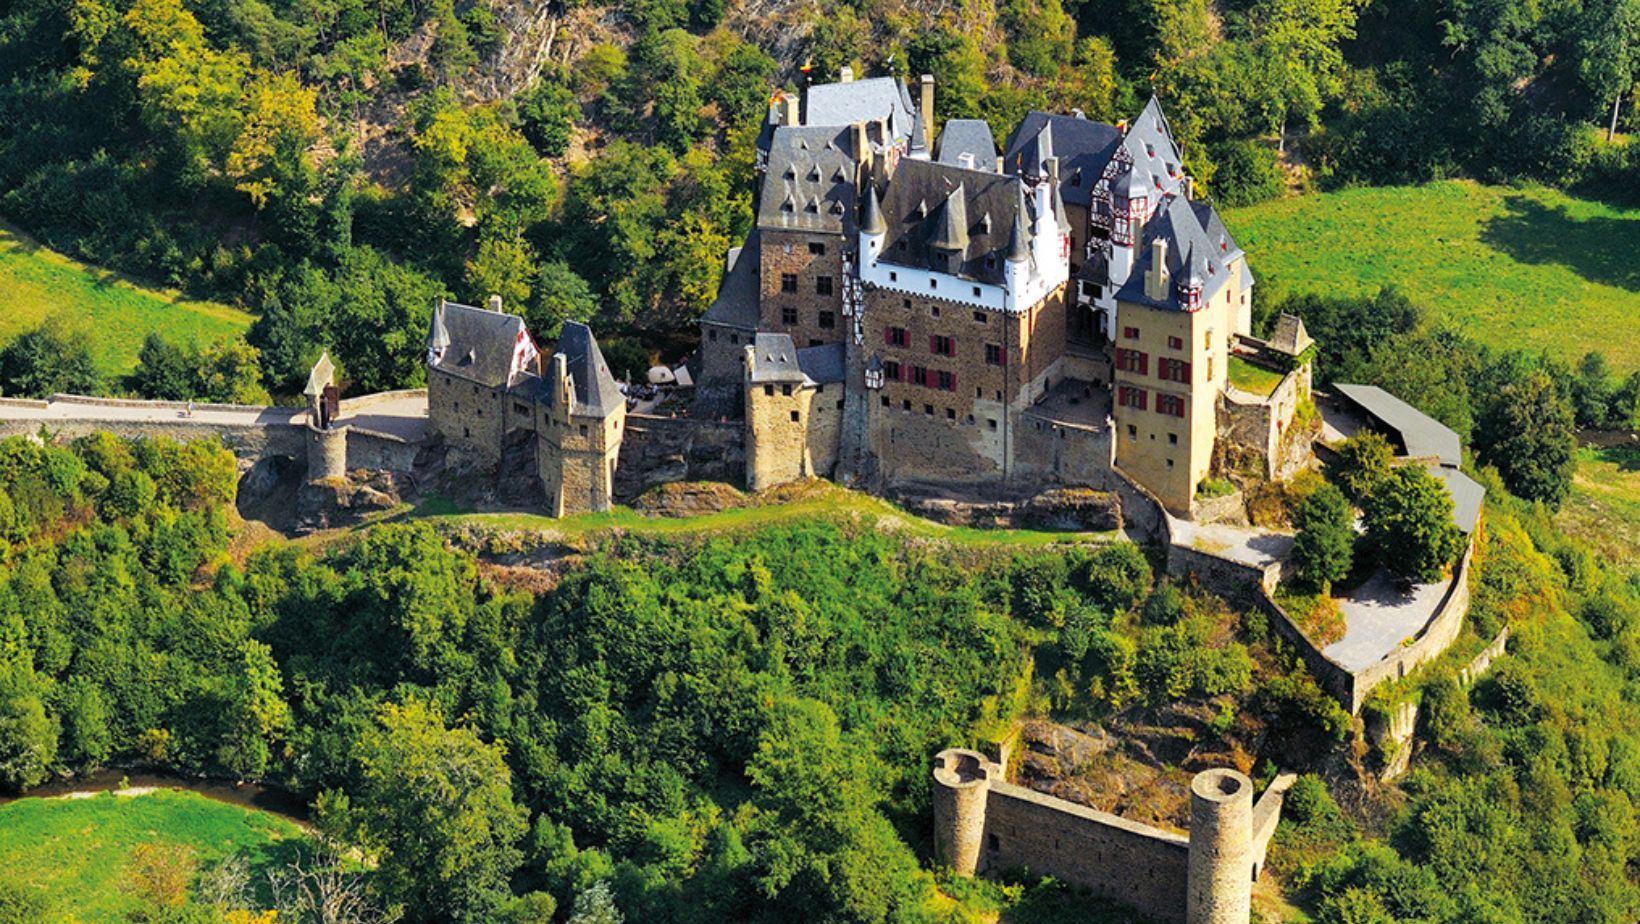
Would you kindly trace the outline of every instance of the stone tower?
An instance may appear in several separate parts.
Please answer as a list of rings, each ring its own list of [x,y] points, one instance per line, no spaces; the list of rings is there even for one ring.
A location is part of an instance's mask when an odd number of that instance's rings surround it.
[[[1253,784],[1246,775],[1231,769],[1211,769],[1198,774],[1192,780],[1186,908],[1186,924],[1248,924],[1250,919],[1253,858]]]
[[[973,876],[978,872],[990,785],[990,768],[994,766],[977,752],[965,749],[949,749],[936,755],[932,793],[936,857],[942,862],[950,864],[959,876]]]
[[[551,516],[607,511],[613,503],[613,481],[626,418],[625,400],[605,361],[589,327],[580,322],[565,322],[544,385],[549,400],[537,406],[537,466]]]

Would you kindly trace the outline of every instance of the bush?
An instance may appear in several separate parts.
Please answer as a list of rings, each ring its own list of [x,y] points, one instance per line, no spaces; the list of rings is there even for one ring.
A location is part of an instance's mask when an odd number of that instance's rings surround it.
[[[1310,494],[1299,506],[1296,518],[1297,533],[1293,551],[1293,560],[1301,579],[1318,591],[1325,592],[1331,584],[1345,577],[1351,569],[1356,534],[1353,523],[1353,512],[1343,493],[1332,484],[1325,484]]]
[[[1217,166],[1214,177],[1213,199],[1220,205],[1227,207],[1248,206],[1280,197],[1286,190],[1286,181],[1277,152],[1268,145],[1252,140],[1234,140],[1211,146],[1211,157]]]
[[[1420,465],[1409,464],[1398,467],[1367,499],[1365,514],[1367,537],[1382,563],[1392,574],[1406,581],[1426,583],[1438,580],[1463,549],[1463,537],[1453,520],[1453,502],[1444,485]]]

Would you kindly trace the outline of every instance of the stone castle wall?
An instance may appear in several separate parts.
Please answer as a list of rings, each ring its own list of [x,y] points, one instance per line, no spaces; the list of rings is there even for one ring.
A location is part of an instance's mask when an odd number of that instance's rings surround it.
[[[652,488],[667,483],[687,481],[718,481],[737,485],[743,483],[746,454],[744,427],[740,421],[721,422],[709,419],[628,414],[613,488],[617,502],[627,503]]]
[[[844,240],[841,235],[814,232],[765,229],[760,232],[761,254],[742,254],[741,259],[760,259],[761,331],[789,334],[797,348],[842,341],[847,330],[842,308],[844,281],[843,256]],[[783,291],[783,276],[794,276],[795,292]],[[830,295],[817,292],[823,278],[829,280]],[[795,323],[786,323],[786,311],[795,312]],[[829,312],[830,326],[823,325],[822,312]],[[818,254],[811,252],[811,244],[824,250]]]
[[[430,371],[428,394],[430,427],[450,447],[452,464],[459,468],[493,469],[500,463],[504,435],[508,427],[507,416],[509,401],[504,393],[445,373]]]
[[[749,386],[746,401],[745,426],[747,430],[746,483],[749,490],[758,491],[783,483],[814,477],[831,477],[838,455],[844,404],[844,386],[840,383],[807,386],[790,383]]]

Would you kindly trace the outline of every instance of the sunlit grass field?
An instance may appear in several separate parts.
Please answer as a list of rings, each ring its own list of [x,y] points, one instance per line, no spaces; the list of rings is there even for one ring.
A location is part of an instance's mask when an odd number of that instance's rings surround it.
[[[122,375],[134,368],[144,336],[156,331],[178,341],[215,342],[246,331],[253,319],[248,313],[223,304],[187,300],[177,292],[149,287],[121,274],[82,263],[48,249],[11,227],[0,223],[0,347],[59,312],[89,327],[98,370],[106,376]]]
[[[1640,562],[1640,445],[1601,449],[1579,448],[1572,494],[1564,503],[1556,519],[1562,529],[1588,543],[1602,554],[1615,561]]]
[[[1227,212],[1226,223],[1250,257],[1261,299],[1279,298],[1283,293],[1370,293],[1391,285],[1480,341],[1498,348],[1551,349],[1572,362],[1589,350],[1603,350],[1614,367],[1625,372],[1640,369],[1640,231],[1640,212],[1576,198],[1542,187],[1504,188],[1463,181],[1443,181],[1420,186],[1352,189],[1294,197]]]
[[[49,900],[48,920],[65,924],[121,923],[136,904],[123,887],[128,877],[126,865],[135,847],[146,844],[187,847],[203,868],[234,852],[245,856],[253,872],[283,860],[283,850],[300,843],[302,833],[294,823],[275,815],[220,802],[193,793],[164,790],[120,798],[110,794],[78,799],[23,799],[0,807],[0,874]]]

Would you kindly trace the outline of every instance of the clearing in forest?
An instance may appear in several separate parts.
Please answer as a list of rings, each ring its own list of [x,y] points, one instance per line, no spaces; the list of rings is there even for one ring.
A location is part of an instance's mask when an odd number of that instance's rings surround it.
[[[1550,349],[1572,364],[1587,351],[1600,350],[1624,373],[1640,368],[1640,285],[1640,211],[1572,197],[1542,186],[1494,187],[1467,181],[1440,181],[1419,186],[1358,188],[1293,197],[1226,212],[1226,222],[1250,257],[1266,305],[1288,293],[1367,294],[1392,285],[1429,311],[1432,319],[1450,322],[1477,340],[1495,348]]]
[[[227,339],[247,330],[253,319],[250,313],[219,303],[188,300],[176,291],[149,287],[125,275],[77,261],[49,249],[10,226],[0,223],[0,328],[0,347],[43,322],[48,317],[58,313],[91,327],[93,353],[99,372],[106,376],[122,375],[134,369],[144,337],[154,331],[177,341],[203,344]]]

